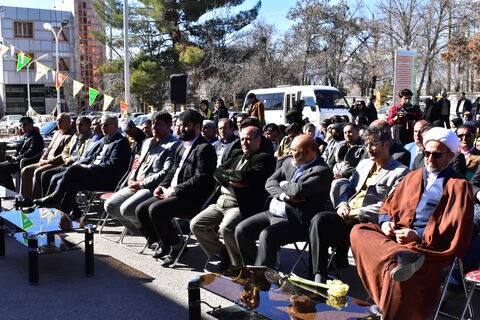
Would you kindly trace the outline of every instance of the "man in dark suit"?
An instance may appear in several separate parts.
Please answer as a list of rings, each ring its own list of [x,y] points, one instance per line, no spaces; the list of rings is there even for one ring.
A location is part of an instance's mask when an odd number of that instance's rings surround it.
[[[216,202],[208,207],[192,219],[190,227],[208,258],[226,249],[230,259],[222,260],[224,269],[230,265],[226,260],[230,260],[234,266],[242,266],[242,261],[234,234],[235,228],[241,221],[262,210],[268,195],[264,186],[268,177],[274,172],[276,161],[272,154],[260,151],[262,131],[258,128],[251,126],[241,130],[240,138],[243,150],[235,150],[230,158],[216,170],[214,175],[220,187],[220,195]],[[218,233],[213,230],[218,226],[225,245],[219,240]]]
[[[265,188],[273,198],[268,210],[257,214],[243,221],[236,227],[235,235],[242,257],[244,265],[260,265],[270,267],[274,266],[277,252],[282,245],[298,241],[306,241],[310,220],[316,212],[323,209],[325,204],[328,200],[333,174],[324,161],[318,154],[318,146],[311,136],[305,134],[296,137],[291,144],[291,151],[292,157],[287,158],[282,165],[267,181]],[[259,242],[258,252],[255,243],[258,238]]]
[[[128,169],[131,155],[131,151],[127,139],[123,136],[118,128],[118,119],[116,116],[104,115],[101,119],[102,130],[105,135],[101,148],[98,149],[93,161],[89,164],[83,163],[69,167],[54,192],[49,196],[34,201],[35,204],[45,207],[51,205],[57,206],[60,202],[59,209],[66,213],[71,213],[71,216],[74,220],[80,218],[82,213],[76,206],[75,199],[77,192],[81,190],[103,190],[107,191],[114,190],[116,186]]]
[[[213,174],[216,168],[216,154],[214,148],[201,135],[201,131],[203,119],[198,111],[190,109],[181,113],[177,121],[180,132],[179,138],[184,142],[176,149],[174,165],[163,181],[154,191],[154,196],[140,204],[136,210],[136,215],[140,223],[140,230],[151,244],[161,240],[163,247],[154,253],[154,258],[165,257],[161,266],[170,266],[181,248],[181,243],[172,224],[171,218],[179,215],[194,216],[198,213],[213,190],[214,184]]]
[[[24,166],[36,162],[40,159],[44,146],[44,142],[42,137],[38,131],[34,127],[32,117],[22,117],[20,120],[20,127],[23,131],[25,136],[22,143],[17,149],[16,156],[7,156],[5,160],[7,160],[0,163],[0,185],[10,190],[14,191],[15,189],[11,175],[19,171],[20,169],[20,164],[23,159],[24,163]]]
[[[465,93],[466,92],[462,92],[461,91],[460,98],[457,103],[456,112],[457,117],[458,117],[462,118],[464,113],[467,111],[471,112],[472,110],[472,104],[471,100],[466,98]]]

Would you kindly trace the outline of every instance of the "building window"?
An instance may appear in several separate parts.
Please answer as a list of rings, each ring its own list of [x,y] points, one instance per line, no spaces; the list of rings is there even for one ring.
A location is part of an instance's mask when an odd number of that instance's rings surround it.
[[[33,22],[15,21],[14,23],[14,34],[15,38],[33,38]]]
[[[59,71],[63,71],[70,72],[70,58],[64,57],[60,57],[59,60]],[[56,57],[54,57],[53,60],[53,65],[56,69]]]

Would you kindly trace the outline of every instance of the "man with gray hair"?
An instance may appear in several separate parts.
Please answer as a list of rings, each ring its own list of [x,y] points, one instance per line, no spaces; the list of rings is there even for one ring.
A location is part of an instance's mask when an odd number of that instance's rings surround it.
[[[116,116],[106,115],[101,116],[101,125],[104,136],[102,145],[93,157],[95,159],[89,164],[81,163],[68,168],[53,193],[45,198],[35,200],[35,203],[40,206],[47,207],[51,206],[56,207],[66,213],[70,213],[72,218],[76,219],[80,218],[82,214],[76,205],[75,200],[76,193],[81,190],[96,190],[113,191],[127,170],[131,156],[131,151],[127,140],[121,133],[118,127],[118,120]]]
[[[41,197],[41,174],[45,171],[58,166],[59,161],[62,157],[62,152],[73,136],[74,132],[71,127],[71,118],[69,114],[65,113],[60,113],[57,118],[57,125],[58,129],[53,136],[51,141],[48,147],[39,161],[40,162],[24,167],[21,171],[21,178],[20,193],[24,196],[25,200],[22,204],[24,206],[28,206],[32,205],[31,201],[35,198]]]
[[[170,130],[172,123],[172,116],[166,111],[159,111],[152,115],[153,126],[153,137],[147,139],[143,142],[139,158],[127,178],[122,189],[117,192],[105,202],[105,210],[108,214],[116,219],[134,233],[140,228],[140,223],[135,215],[135,208],[142,202],[153,196],[153,191],[163,180],[173,165],[174,155],[177,148],[181,142],[171,134]]]
[[[217,127],[214,121],[210,120],[203,120],[201,135],[207,140],[207,142],[213,145],[218,139],[216,136],[216,131]]]

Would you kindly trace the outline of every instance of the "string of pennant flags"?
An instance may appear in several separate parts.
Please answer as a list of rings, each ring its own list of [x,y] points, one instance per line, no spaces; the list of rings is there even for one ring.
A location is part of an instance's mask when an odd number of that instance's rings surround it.
[[[59,89],[69,77],[73,82],[73,97],[75,97],[85,85],[82,83],[50,68],[39,62],[35,61],[37,68],[35,78],[35,83],[45,76],[48,80],[48,73],[50,70],[55,80],[56,91]],[[29,63],[34,59],[12,45],[8,46],[3,43],[0,46],[0,56],[3,57],[8,51],[12,57],[15,57],[15,51],[19,52],[17,55],[17,63],[16,70],[17,72],[24,68]],[[104,97],[102,110],[106,112],[114,99],[119,102],[122,117],[127,113],[129,106],[126,102],[122,101],[104,93],[102,93]],[[87,86],[89,95],[89,106],[92,106],[100,92],[99,90]]]

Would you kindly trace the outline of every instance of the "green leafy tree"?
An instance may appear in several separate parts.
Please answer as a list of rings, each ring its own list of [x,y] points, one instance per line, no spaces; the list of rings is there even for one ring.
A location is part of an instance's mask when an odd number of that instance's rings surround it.
[[[218,47],[225,47],[225,39],[230,35],[240,30],[257,18],[261,0],[252,9],[231,14],[225,19],[218,18],[215,12],[227,8],[234,8],[242,4],[246,0],[218,0],[213,2],[208,0],[188,1],[160,0],[138,0],[136,6],[129,7],[129,18],[130,47],[134,49],[129,53],[131,57],[131,93],[136,96],[139,102],[160,107],[166,98],[166,85],[171,74],[176,73],[194,73],[210,56],[206,55],[205,48]],[[107,31],[104,35],[97,32],[93,33],[96,38],[110,47],[117,57],[114,61],[109,61],[96,71],[107,73],[123,73],[123,54],[121,50],[123,43],[123,36],[121,32],[123,25],[123,11],[122,2],[118,0],[100,0],[95,5],[95,10],[100,19],[107,27]]]

